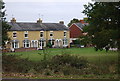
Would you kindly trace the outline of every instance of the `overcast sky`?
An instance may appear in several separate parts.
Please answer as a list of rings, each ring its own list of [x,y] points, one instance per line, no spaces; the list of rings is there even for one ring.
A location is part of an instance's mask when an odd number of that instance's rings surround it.
[[[53,23],[57,23],[61,20],[63,20],[65,23],[66,26],[73,18],[82,19],[85,17],[86,17],[82,12],[84,9],[83,5],[85,4],[89,4],[87,3],[92,1],[90,0],[28,0],[30,1],[26,0],[4,0],[4,1],[6,4],[6,8],[7,12],[6,10],[7,17],[6,15],[7,21],[10,21],[12,17],[15,17],[18,22],[36,22],[38,18],[42,18],[44,23],[49,23],[47,22]]]

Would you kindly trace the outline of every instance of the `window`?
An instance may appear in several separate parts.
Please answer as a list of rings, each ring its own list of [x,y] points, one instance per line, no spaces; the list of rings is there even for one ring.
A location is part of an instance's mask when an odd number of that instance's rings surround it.
[[[27,38],[28,38],[28,31],[25,31],[24,33],[24,37]]]
[[[50,42],[49,43],[52,45],[54,45],[54,40],[52,39],[48,41]]]
[[[18,48],[18,42],[12,42],[12,48]]]
[[[66,37],[67,32],[65,30],[64,33],[64,37]]]
[[[53,31],[50,31],[50,37],[53,37]]]
[[[25,48],[29,48],[30,47],[30,43],[29,40],[25,40],[23,43],[25,44],[23,44]]]
[[[17,41],[13,41],[12,44],[12,48],[19,48],[19,43]]]
[[[64,39],[63,41],[63,45],[68,45],[68,43],[67,39]]]
[[[17,37],[17,33],[15,32],[13,32],[13,36],[14,38]]]
[[[43,32],[40,32],[40,37],[43,37]]]
[[[31,47],[38,47],[38,41],[36,40],[32,40],[31,43]]]
[[[28,36],[28,34],[25,34],[25,38],[29,37]]]
[[[50,37],[54,36],[53,35],[53,33],[50,33]]]
[[[44,41],[40,41],[39,44],[39,46],[44,46]]]

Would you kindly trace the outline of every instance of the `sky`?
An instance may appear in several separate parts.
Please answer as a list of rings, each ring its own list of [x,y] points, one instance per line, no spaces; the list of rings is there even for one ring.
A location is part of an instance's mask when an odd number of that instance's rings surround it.
[[[9,21],[13,18],[11,17],[15,17],[17,22],[36,22],[40,17],[43,21],[43,23],[58,23],[60,21],[64,21],[65,25],[67,26],[67,25],[70,21],[71,20],[74,18],[79,19],[84,19],[82,18],[87,17],[81,12],[84,10],[84,6],[82,6],[89,3],[87,2],[93,2],[90,0],[2,0],[5,2],[6,12],[6,17],[7,19],[5,20]]]

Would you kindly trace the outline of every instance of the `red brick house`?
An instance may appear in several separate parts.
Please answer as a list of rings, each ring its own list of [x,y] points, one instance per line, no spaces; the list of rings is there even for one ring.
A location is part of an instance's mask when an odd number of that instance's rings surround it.
[[[69,27],[70,31],[70,38],[77,38],[81,36],[83,36],[82,30],[83,31],[82,27],[83,27],[82,23],[74,23]]]
[[[88,25],[88,23],[85,23],[85,22],[81,20],[80,23],[74,23],[69,27],[70,33],[70,42],[72,43],[73,40],[75,40],[81,36],[86,35],[86,33],[83,33],[83,27],[86,25]]]

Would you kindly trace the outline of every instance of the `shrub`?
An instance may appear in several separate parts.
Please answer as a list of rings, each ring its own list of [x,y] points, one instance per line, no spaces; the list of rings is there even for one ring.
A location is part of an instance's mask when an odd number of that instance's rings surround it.
[[[32,67],[32,62],[27,59],[28,58],[24,59],[20,58],[20,57],[15,55],[11,55],[3,54],[2,57],[2,61],[3,71],[6,72],[16,72],[27,73]]]
[[[49,64],[49,61],[47,60],[43,60],[39,62],[34,62],[34,67],[35,71],[39,72],[43,72],[44,68],[45,70]]]
[[[52,48],[52,45],[49,41],[46,46],[50,48]]]
[[[83,69],[81,68],[87,67],[87,63],[88,63],[87,59],[83,57],[73,56],[68,54],[65,54],[61,55],[57,55],[53,57],[51,61],[54,63],[52,64],[63,65],[69,65],[73,67]]]

